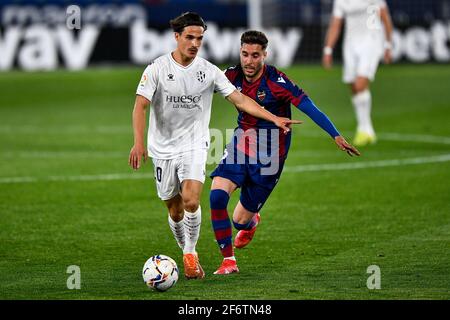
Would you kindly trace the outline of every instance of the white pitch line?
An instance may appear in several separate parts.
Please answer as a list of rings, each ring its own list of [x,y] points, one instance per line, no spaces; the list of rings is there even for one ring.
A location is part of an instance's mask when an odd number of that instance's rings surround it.
[[[411,134],[388,133],[387,133],[380,133],[378,135],[381,140],[402,141],[408,141],[428,143],[443,144],[450,145],[450,137],[440,136],[427,135]]]
[[[432,163],[437,163],[450,161],[450,154],[446,154],[442,155],[426,157],[409,158],[401,159],[393,159],[374,161],[352,162],[345,163],[323,164],[304,165],[294,166],[286,166],[283,171],[288,172],[302,172],[323,171],[346,170],[350,170],[370,168],[395,166],[414,165]]]
[[[399,159],[394,159],[374,161],[355,162],[345,163],[320,164],[310,165],[286,166],[283,171],[292,173],[299,172],[327,171],[346,170],[350,170],[381,167],[427,164],[432,163],[440,163],[450,161],[450,153],[436,156]],[[37,177],[8,177],[0,178],[0,184],[21,183],[67,181],[102,181],[125,180],[132,180],[149,179],[155,176],[151,173],[120,173],[118,174],[84,175],[78,176],[52,176],[39,178]]]
[[[40,181],[36,178],[34,177],[3,177],[5,178],[0,178],[0,184],[4,184],[19,183],[27,183],[36,182]]]

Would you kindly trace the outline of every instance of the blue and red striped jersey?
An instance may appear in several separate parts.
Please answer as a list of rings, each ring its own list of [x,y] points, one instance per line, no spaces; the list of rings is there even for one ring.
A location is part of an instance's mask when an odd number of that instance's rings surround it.
[[[246,80],[240,65],[228,68],[224,73],[235,86],[240,91],[253,99],[267,110],[278,116],[283,117],[291,118],[291,104],[298,106],[302,100],[306,96],[305,92],[294,83],[282,72],[270,65],[264,65],[264,70],[262,75],[257,81],[250,83]],[[239,111],[238,126],[245,130],[251,128],[277,128],[272,122],[254,117],[244,112]]]
[[[282,72],[270,65],[264,65],[264,70],[262,76],[256,81],[251,83],[246,80],[240,65],[228,68],[225,73],[228,79],[234,84],[237,89],[257,102],[267,110],[276,115],[282,117],[291,118],[291,104],[298,106],[301,102],[307,96],[303,90],[294,83]],[[259,132],[259,129],[278,129],[274,123],[261,119],[255,117],[245,112],[238,110],[239,114],[237,119],[238,127],[246,131],[252,128]],[[290,145],[291,135],[290,131],[286,136],[283,132],[278,132],[279,138],[279,158],[285,158]],[[245,147],[237,147],[249,155],[253,154],[251,145],[260,143],[259,133],[257,136],[257,141],[252,142],[248,137],[249,142],[245,142]],[[270,135],[267,140],[270,141]],[[250,143],[250,147],[246,144]]]

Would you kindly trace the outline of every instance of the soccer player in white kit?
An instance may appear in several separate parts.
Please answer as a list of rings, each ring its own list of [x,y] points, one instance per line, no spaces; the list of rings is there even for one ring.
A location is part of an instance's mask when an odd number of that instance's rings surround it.
[[[332,59],[333,49],[339,37],[344,19],[345,19],[345,34],[343,46],[343,58],[344,62],[343,75],[343,82],[350,84],[352,95],[352,102],[356,114],[357,128],[353,143],[357,146],[362,146],[376,142],[376,137],[371,118],[371,110],[372,102],[371,93],[369,88],[370,82],[374,80],[376,71],[380,60],[384,56],[384,63],[390,63],[392,59],[391,54],[392,46],[391,42],[392,24],[388,8],[384,0],[335,0],[331,19],[326,38],[323,53],[323,66],[328,69],[332,67]],[[384,38],[383,30],[384,25]]]
[[[158,197],[165,202],[169,212],[169,225],[178,245],[183,251],[184,275],[189,279],[202,279],[205,274],[199,262],[196,246],[199,236],[201,221],[200,197],[205,177],[205,167],[210,139],[209,134],[209,125],[213,93],[218,92],[239,109],[255,116],[272,122],[288,133],[290,125],[301,121],[278,117],[263,108],[250,98],[240,93],[229,81],[223,72],[214,65],[197,55],[202,43],[203,35],[207,28],[202,18],[197,13],[187,12],[170,21],[177,44],[176,50],[158,58],[145,69],[137,89],[133,113],[134,145],[130,151],[129,162],[133,169],[138,170],[142,159],[146,160],[149,155],[153,161]],[[147,151],[144,145],[144,133],[146,125],[146,110],[151,102],[150,117],[147,139]]]

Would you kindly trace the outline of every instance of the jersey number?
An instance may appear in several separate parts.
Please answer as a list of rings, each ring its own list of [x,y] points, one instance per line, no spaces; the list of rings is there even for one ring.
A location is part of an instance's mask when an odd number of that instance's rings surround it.
[[[158,182],[161,182],[162,172],[162,171],[161,167],[157,167],[156,170],[156,177]]]

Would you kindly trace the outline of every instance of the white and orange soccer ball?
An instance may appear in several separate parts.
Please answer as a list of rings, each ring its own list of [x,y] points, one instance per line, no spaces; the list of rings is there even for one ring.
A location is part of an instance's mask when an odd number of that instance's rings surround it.
[[[158,291],[165,291],[169,289],[175,285],[178,279],[179,271],[176,262],[171,258],[165,255],[155,255],[150,258],[145,262],[142,273],[143,279],[147,286]]]

